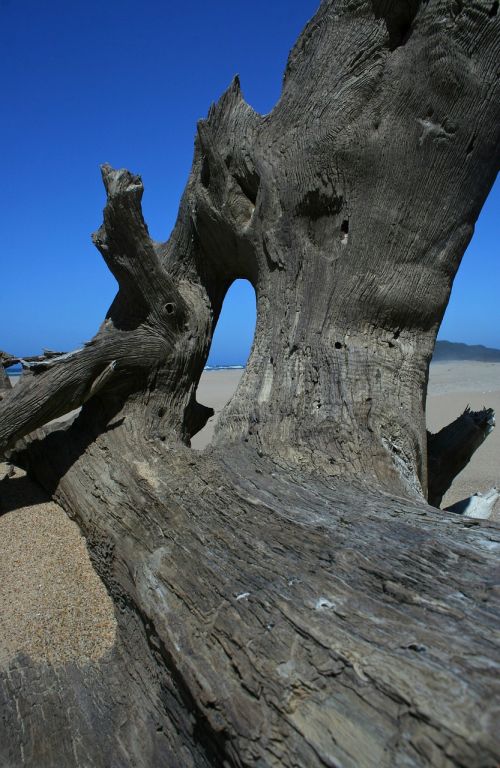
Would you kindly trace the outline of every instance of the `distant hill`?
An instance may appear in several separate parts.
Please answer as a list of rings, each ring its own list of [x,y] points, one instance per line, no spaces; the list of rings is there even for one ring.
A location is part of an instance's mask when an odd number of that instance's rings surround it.
[[[447,341],[437,341],[436,344],[432,362],[461,361],[500,362],[500,350],[486,347],[482,345],[469,345],[461,343],[455,343]]]

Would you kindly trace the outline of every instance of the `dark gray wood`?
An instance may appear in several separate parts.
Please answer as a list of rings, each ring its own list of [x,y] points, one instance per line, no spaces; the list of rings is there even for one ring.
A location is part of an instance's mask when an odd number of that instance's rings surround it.
[[[440,506],[443,496],[450,487],[454,479],[466,466],[475,452],[481,445],[494,428],[495,422],[494,410],[485,408],[479,411],[472,411],[468,406],[463,413],[453,422],[434,434],[428,433],[428,452],[429,482],[428,497],[429,503],[436,507]]]
[[[82,731],[63,705],[55,718],[70,736],[60,747],[58,765],[331,766],[495,766],[500,758],[498,726],[499,590],[493,576],[500,548],[499,528],[434,509],[426,503],[429,484],[424,405],[430,356],[454,276],[499,165],[500,106],[497,71],[500,48],[498,5],[489,1],[368,2],[364,0],[324,0],[289,56],[281,98],[270,114],[259,116],[244,101],[237,78],[198,127],[193,164],[171,239],[162,245],[151,241],[141,211],[142,184],[138,176],[103,167],[108,202],[95,241],[120,287],[100,331],[83,349],[37,363],[0,405],[0,445],[16,449],[17,457],[77,521],[87,539],[93,561],[116,603],[120,646],[104,693],[93,671],[59,670],[54,685],[37,688],[36,701],[73,700],[88,713]],[[247,277],[256,288],[258,316],[254,345],[237,393],[220,418],[214,446],[201,455],[190,452],[189,441],[210,414],[194,397],[225,294],[233,279]],[[27,736],[18,719],[3,737],[13,761],[35,741],[56,756],[55,735],[28,713],[32,727]],[[83,403],[82,413],[69,428],[28,436],[35,428]],[[88,722],[102,723],[86,759],[70,747],[91,740]],[[0,674],[0,695],[9,697],[10,672]],[[51,671],[35,669],[42,681]]]
[[[11,384],[10,380],[3,367],[0,365],[0,399],[3,399],[5,392],[11,389]]]
[[[10,380],[1,363],[4,353],[0,352],[0,403],[7,393],[11,390],[12,386]]]
[[[1,351],[0,352],[0,366],[6,368],[18,364],[22,364],[25,368],[29,368],[32,363],[40,363],[54,357],[61,357],[64,353],[46,349],[44,349],[43,353],[44,354],[24,357],[17,356]]]

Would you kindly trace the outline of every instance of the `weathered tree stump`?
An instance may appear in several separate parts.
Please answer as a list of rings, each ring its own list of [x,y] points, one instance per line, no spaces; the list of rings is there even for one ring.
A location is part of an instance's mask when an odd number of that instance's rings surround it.
[[[493,578],[500,548],[499,529],[432,508],[425,502],[433,482],[424,411],[429,361],[454,276],[499,165],[500,111],[497,71],[500,48],[498,2],[324,0],[289,56],[281,98],[271,113],[262,117],[245,104],[237,78],[198,127],[193,165],[172,236],[163,245],[152,242],[141,214],[141,178],[103,166],[107,197],[103,225],[93,238],[120,287],[99,333],[81,350],[32,363],[30,374],[0,403],[0,445],[10,449],[80,524],[96,567],[115,602],[120,630],[116,651],[99,665],[51,668],[20,658],[0,678],[6,733],[0,741],[4,764],[120,766],[495,766],[499,760],[499,589]],[[196,390],[226,291],[236,278],[249,278],[257,294],[257,326],[251,357],[236,394],[218,424],[214,446],[198,455],[188,445],[211,411],[196,402]],[[67,428],[17,442],[52,419],[83,404],[81,415]]]

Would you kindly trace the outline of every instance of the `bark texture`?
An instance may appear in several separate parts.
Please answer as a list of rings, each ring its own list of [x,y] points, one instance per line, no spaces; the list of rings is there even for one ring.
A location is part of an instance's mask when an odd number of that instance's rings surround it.
[[[499,591],[493,575],[500,548],[499,530],[428,507],[427,492],[439,496],[428,459],[424,408],[429,361],[455,273],[498,167],[500,122],[497,63],[500,46],[497,2],[324,0],[289,56],[281,99],[270,114],[261,117],[244,101],[237,78],[198,127],[193,165],[172,237],[164,244],[152,243],[141,213],[141,178],[103,166],[107,198],[103,225],[93,239],[119,283],[119,291],[99,332],[83,349],[34,362],[24,380],[0,403],[0,445],[7,449],[55,417],[83,404],[81,414],[67,430],[46,430],[17,443],[17,457],[81,525],[95,565],[116,604],[121,638],[111,657],[95,667],[52,669],[19,658],[0,679],[8,735],[1,740],[8,764],[58,765],[133,766],[495,766],[500,758],[498,729]],[[194,398],[224,297],[234,278],[250,279],[257,294],[257,327],[250,360],[237,392],[220,419],[214,446],[201,455],[191,453],[189,442],[211,413]],[[43,725],[55,711],[57,736]],[[447,460],[447,482],[460,460]],[[28,715],[31,695],[40,709]]]
[[[4,358],[5,354],[0,350],[0,400],[4,398],[5,392],[11,389],[11,384],[9,379],[4,369]]]
[[[3,398],[5,392],[11,389],[10,381],[8,377],[3,368],[0,365],[0,398],[4,399]]]

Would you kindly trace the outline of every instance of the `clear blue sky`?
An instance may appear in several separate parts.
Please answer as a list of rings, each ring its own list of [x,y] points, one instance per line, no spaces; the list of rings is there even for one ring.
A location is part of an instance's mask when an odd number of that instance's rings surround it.
[[[246,99],[260,112],[269,112],[278,97],[287,53],[308,18],[315,12],[319,0],[218,0],[214,3],[198,0],[180,3],[145,0],[68,1],[0,0],[0,91],[2,118],[0,122],[3,173],[0,194],[1,278],[0,323],[0,348],[20,354],[38,352],[43,346],[69,350],[93,335],[115,293],[116,285],[90,240],[90,233],[100,225],[104,195],[98,167],[103,161],[141,174],[145,184],[144,213],[154,239],[167,239],[191,163],[195,126],[238,71]],[[498,218],[500,190],[498,183],[486,206],[456,282],[453,298],[440,337],[500,347],[499,299],[500,277]],[[251,287],[236,283],[226,301],[210,360],[212,364],[244,362],[252,336],[255,312]]]

